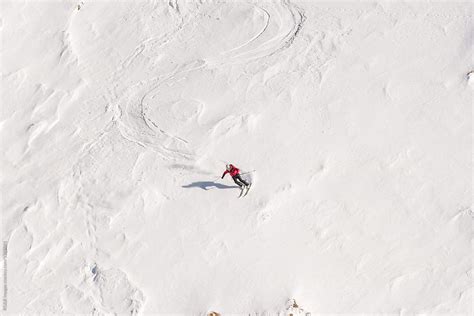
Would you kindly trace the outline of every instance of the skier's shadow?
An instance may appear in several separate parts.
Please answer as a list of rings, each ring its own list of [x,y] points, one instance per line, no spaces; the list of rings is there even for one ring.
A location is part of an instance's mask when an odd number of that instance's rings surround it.
[[[181,186],[184,188],[200,188],[204,190],[209,190],[214,188],[221,189],[227,189],[240,188],[237,186],[231,186],[211,181],[197,181],[199,182],[194,182],[190,184]]]

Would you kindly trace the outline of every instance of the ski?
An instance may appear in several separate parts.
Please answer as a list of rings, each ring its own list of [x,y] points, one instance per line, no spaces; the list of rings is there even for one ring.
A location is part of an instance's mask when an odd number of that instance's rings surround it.
[[[242,188],[240,193],[238,197],[239,198],[241,198],[244,194],[245,188],[246,187]]]
[[[244,198],[248,193],[252,184],[251,182],[246,188],[246,191],[244,195],[243,194]]]
[[[238,198],[244,197],[248,194],[251,184],[248,185],[250,186],[244,186],[241,190],[240,194],[239,194]]]

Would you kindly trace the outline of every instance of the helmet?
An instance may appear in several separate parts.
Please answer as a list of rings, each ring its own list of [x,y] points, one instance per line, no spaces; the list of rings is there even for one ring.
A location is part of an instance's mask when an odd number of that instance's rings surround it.
[[[232,169],[232,165],[231,164],[227,164],[226,166],[226,170],[229,171]]]

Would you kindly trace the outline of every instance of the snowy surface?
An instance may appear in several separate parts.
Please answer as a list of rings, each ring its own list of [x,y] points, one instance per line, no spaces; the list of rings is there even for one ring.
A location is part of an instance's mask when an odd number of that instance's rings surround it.
[[[152,1],[2,1],[0,13],[1,43],[1,199],[2,237],[9,251],[2,265],[6,270],[7,301],[9,313],[141,313],[290,313],[291,299],[298,303],[297,313],[413,313],[469,315],[472,311],[472,98],[474,84],[472,52],[472,6],[467,2],[383,2]],[[248,196],[238,199],[239,190],[229,177],[220,180],[226,162],[234,163],[250,176],[254,184]]]

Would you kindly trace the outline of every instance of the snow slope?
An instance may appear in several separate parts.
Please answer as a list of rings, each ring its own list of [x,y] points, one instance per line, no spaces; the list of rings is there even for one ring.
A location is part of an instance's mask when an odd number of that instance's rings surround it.
[[[296,312],[317,314],[338,313],[454,314],[465,315],[472,313],[472,85],[472,5],[467,2],[382,2],[155,1],[1,1],[1,187],[2,237],[8,252],[2,263],[8,279],[2,276],[8,313],[77,313],[204,314],[212,310],[222,313],[289,313],[285,305],[292,298],[304,309]],[[237,199],[239,191],[229,178],[219,179],[228,161],[248,172],[254,184],[247,198]]]

